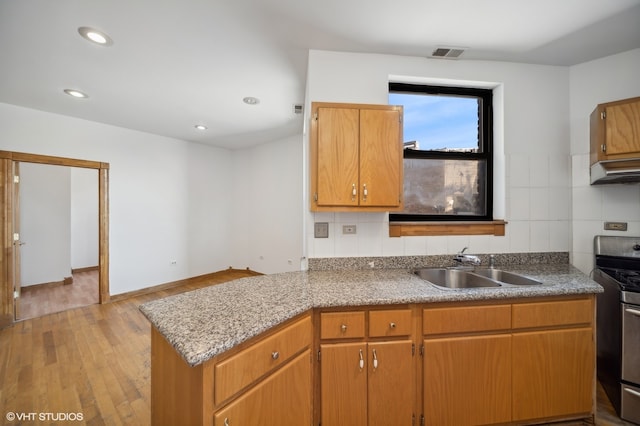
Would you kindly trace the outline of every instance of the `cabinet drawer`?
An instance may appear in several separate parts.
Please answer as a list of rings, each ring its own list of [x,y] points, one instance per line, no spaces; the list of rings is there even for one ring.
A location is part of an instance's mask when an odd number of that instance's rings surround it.
[[[310,347],[312,338],[311,320],[308,316],[255,344],[243,351],[221,362],[215,366],[215,403],[220,403],[273,369],[282,364],[306,347]]]
[[[511,326],[511,305],[475,306],[450,307],[436,308],[428,308],[423,310],[423,330],[425,335],[451,333],[473,332],[499,330],[508,330]]]
[[[513,329],[522,328],[557,326],[579,324],[591,324],[594,315],[593,306],[593,302],[591,298],[585,298],[581,299],[549,302],[541,302],[513,304]]]
[[[307,350],[294,359],[281,369],[222,409],[214,415],[213,422],[214,426],[257,425],[310,425],[312,421],[312,395],[310,351]]]
[[[397,336],[407,336],[411,334],[412,317],[411,310],[407,309],[402,310],[390,310],[370,311],[369,316],[369,336],[372,337]]]
[[[329,312],[321,313],[320,318],[321,328],[320,339],[360,338],[365,336],[365,315],[363,311],[358,311],[354,312]]]

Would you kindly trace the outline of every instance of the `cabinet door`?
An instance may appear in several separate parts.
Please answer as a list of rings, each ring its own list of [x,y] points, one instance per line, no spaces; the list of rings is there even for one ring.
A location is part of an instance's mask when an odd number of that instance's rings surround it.
[[[360,206],[384,206],[395,207],[401,204],[403,181],[403,161],[401,121],[400,111],[394,110],[370,110],[362,109],[360,115]]]
[[[369,360],[368,367],[369,372],[368,379],[368,426],[411,426],[414,411],[413,406],[416,379],[414,371],[414,364],[411,341],[368,343]]]
[[[311,366],[310,351],[307,350],[264,381],[214,415],[214,426],[255,425],[311,425],[311,403]]]
[[[636,153],[640,153],[640,101],[636,101],[609,106],[605,107],[606,119],[606,155],[612,155]]]
[[[426,425],[474,425],[507,422],[511,421],[511,335],[498,335],[435,339],[424,340],[424,413]]]
[[[592,409],[592,397],[594,390],[594,355],[593,332],[592,328],[577,328],[579,329],[557,330],[513,334],[513,421],[573,414],[590,413]]]
[[[367,422],[367,348],[365,343],[346,343],[344,344],[327,344],[321,345],[320,377],[321,383],[321,422],[323,426],[365,426]]]
[[[358,206],[359,184],[359,110],[352,108],[327,108],[323,107],[318,109],[317,154],[317,206]]]

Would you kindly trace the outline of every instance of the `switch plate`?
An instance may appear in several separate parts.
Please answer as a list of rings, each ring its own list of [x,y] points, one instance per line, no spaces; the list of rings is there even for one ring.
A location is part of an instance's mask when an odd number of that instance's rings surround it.
[[[356,225],[343,225],[343,231],[342,233],[346,235],[349,234],[356,234]]]
[[[329,229],[328,222],[315,222],[314,225],[314,237],[317,238],[328,238],[329,234]]]

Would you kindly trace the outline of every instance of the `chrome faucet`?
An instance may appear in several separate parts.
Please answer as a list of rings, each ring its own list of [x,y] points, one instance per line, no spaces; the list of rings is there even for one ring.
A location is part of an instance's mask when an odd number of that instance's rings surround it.
[[[476,266],[481,264],[481,261],[479,257],[474,255],[464,254],[464,253],[468,248],[469,247],[464,247],[462,251],[461,251],[454,257],[454,261],[455,261],[461,264],[471,264],[476,265]]]

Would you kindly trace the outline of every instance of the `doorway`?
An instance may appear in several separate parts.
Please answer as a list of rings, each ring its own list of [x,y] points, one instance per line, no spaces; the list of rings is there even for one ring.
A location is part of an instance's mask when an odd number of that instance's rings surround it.
[[[0,198],[3,203],[0,214],[2,218],[2,226],[0,230],[0,236],[2,240],[3,254],[0,258],[0,328],[12,324],[20,315],[22,290],[21,285],[21,238],[20,234],[19,197],[16,196],[19,179],[15,177],[19,171],[19,164],[30,163],[70,167],[93,170],[97,172],[98,204],[97,214],[98,232],[97,280],[98,284],[97,303],[105,303],[109,301],[108,212],[108,163],[5,151],[0,151]]]
[[[19,235],[16,258],[20,281],[19,308],[15,312],[15,320],[29,319],[74,308],[98,303],[98,171],[93,169],[36,163],[14,162],[14,181],[15,217],[14,229]]]

